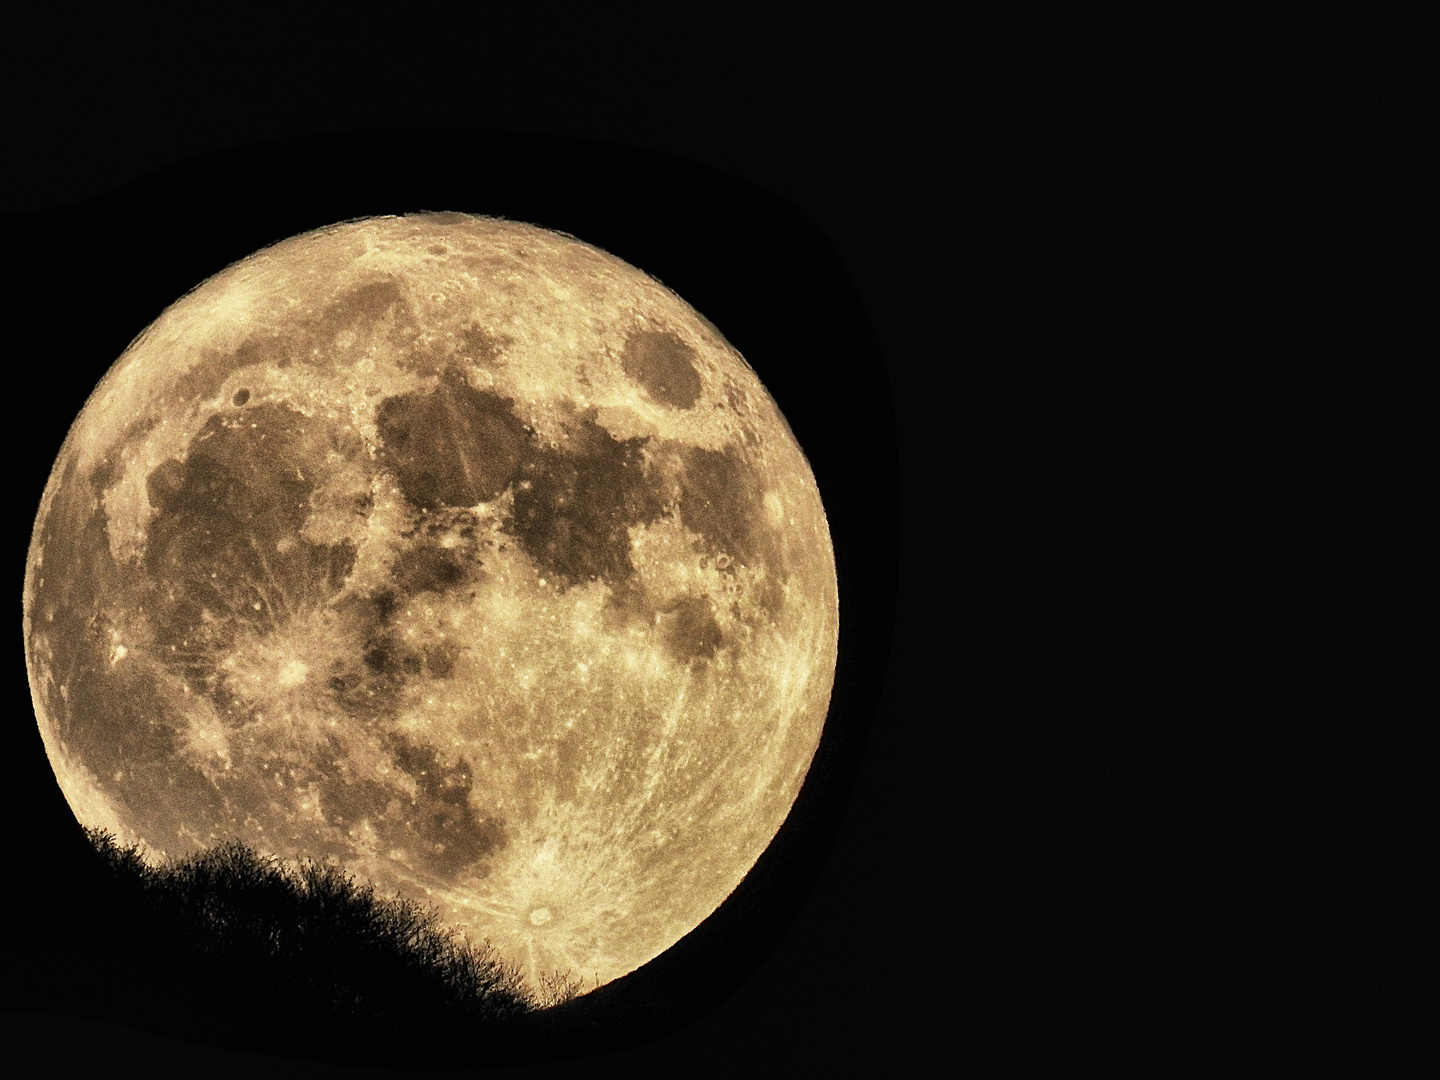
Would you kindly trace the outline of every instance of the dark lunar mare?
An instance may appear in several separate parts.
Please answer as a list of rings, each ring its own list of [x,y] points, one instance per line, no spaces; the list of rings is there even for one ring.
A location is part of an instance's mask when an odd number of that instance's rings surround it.
[[[714,616],[713,603],[705,596],[690,596],[681,600],[662,613],[673,616],[666,628],[664,638],[667,647],[676,659],[686,663],[707,660],[724,644],[724,636]]]
[[[737,447],[723,453],[684,445],[676,450],[682,463],[680,494],[676,505],[681,523],[701,537],[702,548],[719,562],[728,562],[724,568],[733,573],[736,565],[764,570],[754,595],[757,605],[772,618],[779,616],[785,602],[784,586],[789,577],[782,539],[765,519],[762,478]]]
[[[532,447],[520,469],[509,530],[545,575],[565,587],[600,579],[614,589],[622,589],[634,574],[628,528],[656,521],[665,510],[661,488],[647,471],[642,451],[647,439],[616,440],[588,414],[578,420],[571,438],[556,452]]]
[[[310,498],[333,450],[349,462],[363,457],[345,435],[280,404],[265,404],[210,419],[192,441],[186,460],[166,462],[150,474],[147,491],[158,514],[151,526],[144,562],[152,582],[157,644],[238,723],[247,705],[230,695],[213,662],[244,625],[263,635],[299,611],[334,601],[356,557],[351,544],[313,545],[299,534],[312,509]],[[396,591],[346,598],[332,608],[338,638],[360,642],[359,662],[325,674],[327,690],[388,750],[396,766],[413,777],[417,793],[353,774],[338,744],[299,764],[281,755],[240,761],[234,777],[223,780],[224,809],[207,781],[210,827],[223,827],[238,815],[259,815],[273,843],[288,840],[313,855],[348,854],[342,841],[317,849],[310,829],[292,826],[289,811],[263,812],[276,796],[271,779],[288,789],[315,783],[325,819],[343,832],[367,819],[388,849],[401,848],[419,872],[447,880],[480,862],[505,842],[502,822],[476,815],[469,802],[470,772],[466,762],[442,763],[432,749],[382,732],[378,724],[393,714],[405,685],[418,676],[446,677],[456,658],[441,647],[416,652],[392,627],[395,614],[406,595],[445,591],[463,584],[478,570],[476,520],[472,512],[422,508],[417,526],[402,537],[393,575]],[[419,402],[391,406],[384,429],[393,443],[439,435],[448,440],[427,456],[415,454],[397,460],[406,492],[461,497],[487,489],[484,475],[455,465],[473,451],[481,471],[496,458],[494,446],[519,430],[494,403],[469,397],[452,383]],[[166,771],[180,770],[171,738],[142,756]],[[162,792],[171,781],[147,775],[145,785]]]
[[[738,453],[727,453],[685,446],[678,449],[683,468],[678,510],[682,524],[702,537],[707,551],[714,556],[727,555],[741,565],[758,565],[757,560],[770,553],[762,517],[761,484],[755,472]]]
[[[380,465],[394,477],[415,515],[415,525],[398,538],[389,588],[336,600],[357,555],[351,543],[314,544],[300,535],[329,461],[367,461],[355,434],[277,403],[253,404],[249,391],[233,395],[232,410],[211,417],[191,441],[186,456],[162,463],[146,479],[154,516],[138,576],[111,564],[103,508],[94,508],[80,532],[61,540],[52,513],[44,541],[56,564],[91,567],[59,603],[54,582],[41,586],[37,608],[64,622],[51,633],[70,701],[52,703],[63,737],[145,835],[159,845],[185,848],[172,808],[183,804],[193,833],[233,834],[248,816],[265,822],[271,843],[305,845],[309,854],[348,854],[343,839],[318,852],[268,782],[281,773],[287,789],[313,782],[326,820],[343,834],[367,820],[387,847],[405,851],[417,873],[444,881],[478,868],[505,843],[505,823],[472,810],[469,763],[441,761],[434,749],[383,733],[413,679],[450,677],[458,656],[440,643],[416,649],[399,634],[394,618],[409,597],[473,589],[484,562],[473,505],[510,493],[511,511],[501,528],[557,588],[603,581],[626,616],[652,623],[677,662],[704,665],[727,645],[710,596],[690,595],[658,605],[635,585],[629,530],[673,513],[723,571],[762,569],[757,600],[773,617],[783,604],[783,542],[764,519],[761,476],[737,445],[721,453],[648,438],[616,439],[589,412],[576,414],[560,446],[542,446],[507,398],[471,387],[459,371],[444,367],[434,388],[385,398],[376,410]],[[356,642],[355,654],[321,674],[326,690],[413,780],[416,793],[354,773],[338,743],[297,766],[243,759],[218,784],[183,760],[173,708],[133,665],[110,665],[109,611],[139,611],[153,629],[158,654],[197,691],[208,693],[230,725],[245,722],[249,707],[230,693],[215,664],[243,631],[267,635],[301,610],[329,609],[338,639]],[[381,282],[346,295],[296,338],[247,342],[235,359],[318,362],[305,342],[390,316],[402,330],[410,318],[394,285]],[[645,332],[628,338],[625,369],[655,401],[688,408],[700,392],[691,352],[669,335]],[[103,468],[92,483],[96,495],[114,478]],[[470,346],[493,354],[493,343],[479,339]]]
[[[236,414],[212,416],[192,440],[186,460],[169,460],[152,471],[147,480],[148,497],[158,516],[150,523],[143,564],[156,589],[152,599],[157,649],[197,676],[223,710],[233,704],[207,665],[243,625],[267,633],[304,608],[317,606],[338,592],[353,565],[356,549],[347,542],[330,545],[313,544],[298,534],[312,510],[309,499],[330,450],[356,454],[332,428],[283,405],[267,403]]]
[[[399,282],[392,278],[383,278],[351,289],[309,316],[276,328],[255,333],[242,342],[222,367],[194,369],[197,376],[207,371],[218,372],[253,366],[285,368],[297,363],[319,367],[336,362],[336,338],[346,332],[361,335],[378,330],[402,346],[405,338],[413,338],[417,330]],[[196,397],[206,397],[203,383],[192,388]]]
[[[128,606],[140,600],[134,568],[117,564],[110,552],[106,516],[100,497],[111,478],[109,466],[102,465],[87,482],[76,476],[72,459],[37,539],[42,563],[35,582],[33,600],[34,636],[51,650],[53,682],[41,686],[46,712],[66,753],[90,771],[101,791],[124,805],[127,819],[156,845],[176,848],[183,844],[173,810],[177,802],[189,807],[198,819],[212,822],[223,812],[222,799],[204,775],[178,757],[178,739],[168,703],[144,672],[131,664],[111,664],[113,633],[125,629],[118,624]]]
[[[692,595],[658,608],[634,587],[629,530],[676,511],[683,525],[701,535],[702,548],[733,573],[736,566],[764,567],[757,600],[772,617],[783,603],[783,548],[763,519],[761,477],[738,451],[718,452],[637,438],[618,440],[596,422],[593,412],[578,413],[566,440],[556,448],[542,447],[505,398],[470,387],[461,374],[451,371],[432,389],[385,398],[377,411],[383,461],[394,471],[403,493],[421,514],[473,505],[510,490],[514,500],[504,528],[549,580],[562,589],[597,580],[605,583],[625,616],[652,623],[665,615],[662,640],[680,663],[705,663],[726,643],[709,598]],[[438,548],[419,546],[406,553],[396,565],[396,583],[403,592],[440,591],[460,585],[464,573],[452,555]],[[681,344],[664,335],[641,336],[646,345],[626,349],[675,379]],[[413,675],[421,671],[418,657],[399,657],[396,646],[384,644],[376,654],[376,670]],[[666,457],[680,483],[673,489],[647,459],[647,451]]]
[[[469,800],[473,782],[469,765],[463,759],[452,765],[442,762],[433,748],[395,735],[387,743],[395,763],[416,779],[418,791],[400,822],[383,821],[376,826],[383,839],[396,841],[417,852],[425,868],[448,878],[479,863],[506,843],[504,822],[497,817],[476,815]]]
[[[647,473],[642,452],[646,439],[616,440],[589,415],[579,417],[568,440],[558,449],[542,448],[506,398],[470,387],[459,373],[447,371],[433,390],[387,397],[376,410],[382,461],[393,472],[407,500],[421,512],[468,507],[491,500],[513,486],[513,508],[505,529],[546,575],[562,588],[598,579],[619,588],[633,575],[628,527],[655,521],[664,510],[660,489]],[[400,573],[418,578],[411,587],[454,584],[432,580],[446,569],[430,555],[416,556]]]
[[[474,390],[454,369],[447,369],[435,390],[390,396],[381,402],[376,413],[383,462],[395,476],[407,500],[422,511],[443,507],[468,507],[491,500],[507,488],[527,448],[529,432],[513,412],[512,403],[494,394]]]
[[[442,643],[417,649],[408,644],[393,622],[404,597],[388,590],[368,597],[346,597],[336,607],[344,638],[363,642],[358,660],[342,660],[327,682],[340,707],[385,748],[395,766],[413,778],[417,792],[411,796],[401,786],[357,775],[337,746],[316,774],[321,810],[327,822],[346,833],[367,820],[386,849],[401,849],[421,876],[448,883],[465,869],[485,874],[484,861],[506,843],[505,825],[498,816],[478,814],[471,805],[472,778],[469,763],[462,758],[452,762],[442,761],[435,749],[387,731],[385,722],[395,716],[404,688],[419,677],[449,678],[457,655]],[[435,541],[422,527],[413,533],[420,546],[405,549],[400,564],[417,553],[452,551],[424,545]],[[397,571],[397,580],[406,580],[407,574]]]
[[[642,386],[653,400],[674,408],[688,409],[694,406],[702,391],[701,379],[695,368],[695,350],[670,332],[645,330],[628,335],[621,357],[622,366],[627,375]]]

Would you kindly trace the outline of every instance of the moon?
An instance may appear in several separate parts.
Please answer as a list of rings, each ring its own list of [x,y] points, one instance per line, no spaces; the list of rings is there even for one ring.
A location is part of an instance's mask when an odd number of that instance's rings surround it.
[[[331,859],[379,888],[435,906],[448,922],[533,978],[556,971],[608,983],[658,956],[715,911],[774,837],[798,793],[822,733],[833,685],[839,626],[834,554],[819,491],[802,450],[756,374],[714,326],[665,286],[613,255],[561,233],[505,220],[451,213],[366,218],[291,237],[222,270],[165,310],[125,351],[90,396],[55,461],[34,525],[24,581],[24,635],[31,692],[48,759],[77,820],[144,846],[152,863],[235,838],[279,859]]]

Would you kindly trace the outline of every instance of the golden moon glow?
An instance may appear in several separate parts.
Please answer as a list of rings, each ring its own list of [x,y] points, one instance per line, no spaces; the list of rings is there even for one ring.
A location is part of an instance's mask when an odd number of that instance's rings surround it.
[[[382,889],[419,899],[533,977],[556,970],[608,982],[656,957],[706,918],[741,881],[790,811],[820,737],[832,687],[839,627],[834,558],[811,469],[775,405],[743,358],[683,300],[624,261],[561,233],[458,213],[365,219],[290,238],[223,270],[166,310],[111,367],[71,429],[46,486],[32,538],[24,588],[25,652],[39,726],[60,786],[79,820],[173,857],[234,837],[279,858],[330,858]]]

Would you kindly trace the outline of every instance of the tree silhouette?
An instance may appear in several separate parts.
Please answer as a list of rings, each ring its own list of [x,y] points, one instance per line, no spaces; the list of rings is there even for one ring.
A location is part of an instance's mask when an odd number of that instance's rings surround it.
[[[440,1030],[496,1029],[576,997],[582,984],[568,975],[541,973],[534,988],[486,942],[477,946],[440,926],[437,913],[407,899],[378,897],[373,886],[359,885],[338,866],[307,860],[290,866],[235,841],[154,868],[146,863],[139,845],[121,846],[107,830],[85,829],[115,889],[115,905],[135,915],[133,943],[169,970],[172,993],[159,995],[168,1003],[184,998],[215,1015],[263,1024],[282,1016],[293,1025],[336,1023],[347,1026]]]

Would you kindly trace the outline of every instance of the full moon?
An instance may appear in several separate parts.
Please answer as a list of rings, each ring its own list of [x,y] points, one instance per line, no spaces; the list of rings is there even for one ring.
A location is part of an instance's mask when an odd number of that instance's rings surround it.
[[[832,543],[814,476],[786,421],[749,365],[706,319],[642,270],[570,236],[511,221],[449,213],[366,218],[291,237],[226,268],[173,304],[133,341],[92,393],[57,457],[35,520],[24,581],[24,632],[31,693],[48,758],[78,820],[144,846],[153,862],[237,838],[269,856],[332,860],[381,890],[419,900],[533,978],[556,971],[608,983],[659,955],[704,920],[736,887],[780,828],[803,782],[826,719],[837,656],[838,600]]]

